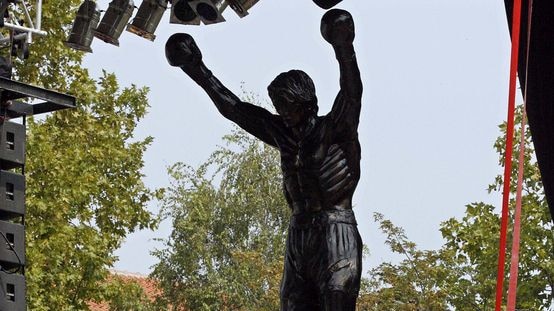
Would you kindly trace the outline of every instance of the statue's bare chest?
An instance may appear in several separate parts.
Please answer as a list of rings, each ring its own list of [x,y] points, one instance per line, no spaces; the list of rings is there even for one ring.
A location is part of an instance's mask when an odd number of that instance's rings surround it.
[[[328,131],[325,123],[318,123],[304,139],[294,140],[292,136],[284,135],[279,143],[279,147],[281,154],[281,164],[285,194],[289,203],[295,211],[314,211],[331,208],[339,204],[349,207],[351,203],[346,203],[351,196],[359,178],[359,155],[359,144],[356,139],[344,140],[339,137],[334,137],[333,132]]]
[[[343,180],[351,175],[348,165],[348,160],[347,151],[342,146],[335,144],[314,143],[306,145],[299,145],[288,152],[283,153],[281,158],[283,174],[286,189],[291,197],[292,201],[303,200],[309,200],[315,198],[320,199],[326,197],[326,193],[333,190],[337,184],[336,182]]]

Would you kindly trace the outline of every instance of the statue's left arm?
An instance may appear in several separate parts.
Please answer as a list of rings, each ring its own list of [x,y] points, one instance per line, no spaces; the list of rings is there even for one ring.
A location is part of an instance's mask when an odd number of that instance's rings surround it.
[[[176,33],[169,38],[166,44],[166,56],[170,65],[181,68],[191,79],[201,86],[211,99],[220,113],[226,118],[234,122],[240,127],[269,145],[278,147],[272,131],[268,128],[279,128],[279,122],[277,122],[277,118],[268,111],[260,107],[244,102],[237,96],[223,85],[211,72],[202,60],[202,55],[200,50],[191,36],[185,33]]]
[[[357,133],[360,112],[363,87],[353,45],[354,33],[354,25],[352,17],[348,11],[334,9],[329,11],[323,16],[321,26],[321,31],[323,38],[332,45],[340,68],[340,90],[335,101],[332,109],[328,116],[334,124],[333,128],[338,134],[346,139],[345,135],[351,137]]]

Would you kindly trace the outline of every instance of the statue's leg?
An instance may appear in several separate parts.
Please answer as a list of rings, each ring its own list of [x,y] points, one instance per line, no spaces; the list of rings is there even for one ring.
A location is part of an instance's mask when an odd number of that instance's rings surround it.
[[[321,275],[319,287],[320,291],[320,301],[323,306],[322,310],[329,311],[354,311],[360,286],[361,273],[362,243],[359,233],[355,224],[337,223],[332,223],[327,226],[326,234],[327,238],[327,252],[326,257],[328,260]]]
[[[320,304],[318,299],[317,290],[306,290],[306,288],[300,287],[298,291],[294,292],[294,294],[285,297],[281,296],[281,311],[316,311],[321,310]]]
[[[324,302],[324,311],[355,311],[356,305],[357,293],[354,295],[352,295],[343,291],[332,291],[330,290],[325,293],[323,298]]]
[[[309,229],[301,228],[290,228],[287,240],[283,277],[281,283],[281,289],[280,293],[281,303],[281,311],[313,311],[320,310],[318,295],[318,291],[314,284],[310,282],[306,279],[305,267],[310,265],[306,263],[308,260],[302,250],[308,247],[306,238],[309,234]]]

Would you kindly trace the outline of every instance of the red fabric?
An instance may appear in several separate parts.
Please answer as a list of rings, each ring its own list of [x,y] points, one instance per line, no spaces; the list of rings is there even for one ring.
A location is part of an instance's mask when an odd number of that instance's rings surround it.
[[[504,271],[506,251],[506,243],[507,229],[509,214],[509,201],[511,173],[513,147],[514,125],[515,100],[517,72],[519,49],[520,28],[521,20],[521,0],[514,0],[514,5],[512,25],[512,42],[509,89],[508,109],[505,160],[502,213],[500,239],[497,277],[496,292],[496,300],[495,311],[501,311],[503,293]]]
[[[518,175],[516,195],[516,206],[514,218],[512,247],[509,280],[509,284],[507,304],[507,311],[515,311],[517,291],[518,271],[519,261],[520,236],[522,201],[522,190],[525,146],[525,131],[526,121],[525,106],[523,110],[521,137],[520,144],[519,156]]]
[[[524,90],[525,90],[523,112],[521,124],[521,136],[520,140],[518,174],[516,194],[516,206],[514,218],[513,235],[510,269],[510,273],[508,293],[507,304],[507,311],[515,311],[516,306],[519,259],[521,222],[522,200],[522,189],[524,169],[525,138],[526,116],[526,111],[527,85],[525,85]],[[526,71],[528,67],[531,35],[532,16],[533,0],[529,0],[527,34]]]

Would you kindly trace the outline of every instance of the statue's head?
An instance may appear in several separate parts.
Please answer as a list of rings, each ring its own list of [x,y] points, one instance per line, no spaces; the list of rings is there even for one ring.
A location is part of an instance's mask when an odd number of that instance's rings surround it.
[[[279,74],[268,86],[268,92],[273,104],[278,114],[282,116],[287,127],[294,127],[305,122],[311,117],[315,117],[318,111],[317,100],[314,83],[310,77],[304,72],[300,70],[293,70]]]

